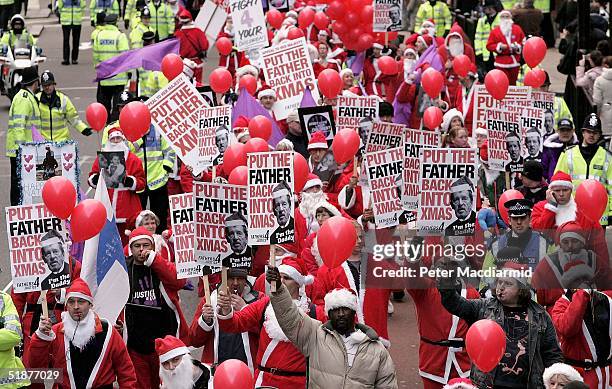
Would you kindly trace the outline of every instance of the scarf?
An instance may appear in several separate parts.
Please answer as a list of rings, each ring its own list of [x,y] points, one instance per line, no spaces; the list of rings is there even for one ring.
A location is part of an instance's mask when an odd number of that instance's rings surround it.
[[[280,342],[289,342],[289,339],[285,335],[277,321],[276,316],[271,303],[269,303],[266,308],[264,316],[265,318],[263,325],[269,337],[274,340],[278,340]],[[299,300],[293,300],[293,302],[298,308],[301,313],[305,315],[309,313],[310,304],[308,300],[303,293]]]

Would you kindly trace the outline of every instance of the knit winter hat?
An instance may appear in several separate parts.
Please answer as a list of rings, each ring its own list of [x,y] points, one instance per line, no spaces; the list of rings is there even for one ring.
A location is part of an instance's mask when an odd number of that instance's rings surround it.
[[[527,160],[524,164],[523,171],[521,175],[531,180],[538,182],[542,181],[543,175],[543,167],[541,163],[535,160]]]

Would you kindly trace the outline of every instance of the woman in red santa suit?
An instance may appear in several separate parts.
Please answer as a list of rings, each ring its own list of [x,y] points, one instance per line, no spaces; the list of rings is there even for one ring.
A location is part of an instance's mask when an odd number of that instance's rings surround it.
[[[325,44],[319,44],[317,49],[318,51],[318,59],[315,59],[313,65],[313,70],[316,78],[324,69],[331,69],[340,72],[340,65],[337,60],[328,57],[329,47]]]
[[[444,73],[446,80],[447,96],[455,96],[459,87],[459,81],[458,76],[454,70],[453,65],[453,59],[460,55],[465,55],[469,58],[471,62],[475,64],[475,57],[473,48],[464,41],[461,29],[457,24],[457,27],[454,26],[449,34],[445,39],[445,45],[438,47],[438,51],[442,64],[444,64],[445,69]]]
[[[503,71],[508,77],[510,85],[516,85],[520,67],[522,48],[525,38],[524,32],[519,25],[513,23],[511,11],[504,10],[499,13],[500,24],[491,31],[486,46],[487,50],[495,55],[495,60],[494,64],[495,68]]]
[[[260,333],[259,344],[256,360],[255,386],[271,386],[280,389],[292,389],[306,387],[306,361],[303,355],[285,336],[278,323],[268,296],[264,297],[238,311],[232,310],[230,298],[225,291],[220,290],[218,295],[217,312],[219,327],[224,332],[238,332],[251,331]],[[321,321],[325,321],[325,316],[321,309],[315,306],[305,295],[304,286],[312,283],[312,276],[306,275],[301,266],[287,258],[278,268],[281,274],[283,283],[287,288],[295,303],[304,314]]]
[[[416,77],[415,68],[416,61],[418,60],[419,56],[414,46],[409,46],[404,51],[400,69],[396,83],[397,89],[393,103],[394,109],[394,123],[403,124],[408,125],[411,117],[411,113],[414,106],[417,89],[415,82]]]
[[[363,77],[365,90],[368,95],[376,95],[384,99],[390,93],[391,102],[394,96],[393,80],[396,78],[396,74],[390,75],[383,75],[378,66],[378,60],[382,55],[383,45],[376,43],[374,43],[371,49],[366,52],[366,58],[363,67]]]
[[[168,229],[162,234],[155,234],[160,219],[150,210],[144,210],[136,217],[135,226],[137,228],[142,226],[147,229],[153,236],[155,243],[155,251],[164,258],[174,263],[174,254],[170,249],[166,240],[168,233]],[[124,247],[124,254],[128,257],[128,248],[126,244]],[[125,230],[125,235],[129,236],[131,232],[130,230]],[[165,232],[166,237],[162,236]]]
[[[351,68],[345,68],[340,71],[341,80],[342,78],[343,87],[342,96],[358,96],[362,95],[362,91],[359,87],[355,85],[355,77]]]
[[[144,190],[146,182],[142,161],[133,153],[128,148],[126,139],[119,127],[113,127],[109,132],[109,140],[102,149],[102,151],[113,152],[123,152],[125,163],[125,176],[122,183],[116,188],[108,188],[108,193],[115,214],[117,226],[119,231],[124,231],[132,226],[136,218],[142,209],[139,197],[137,193]],[[99,158],[96,158],[89,174],[88,182],[91,187],[96,188],[100,177],[100,171]],[[123,246],[127,244],[128,238],[124,235],[121,236]],[[107,187],[110,183],[106,183]]]
[[[179,23],[181,26],[180,30],[176,31],[174,35],[179,39],[180,45],[180,54],[182,58],[189,59],[197,64],[196,68],[194,70],[194,79],[198,82],[203,83],[202,74],[202,70],[204,65],[203,61],[206,57],[206,53],[209,46],[208,40],[204,32],[194,24],[191,13],[185,9],[182,9],[178,15]]]
[[[56,389],[83,388],[112,388],[114,381],[118,382],[120,388],[136,389],[136,377],[134,367],[128,354],[124,340],[112,324],[97,315],[92,308],[94,301],[88,285],[81,279],[75,279],[66,294],[67,311],[62,313],[62,320],[54,326],[49,318],[42,318],[29,346],[28,358],[24,361],[27,368],[59,369],[63,380],[52,387]]]
[[[610,367],[612,343],[611,335],[612,321],[611,315],[612,311],[612,290],[599,291],[594,289],[586,282],[579,281],[560,298],[553,307],[551,316],[558,336],[562,352],[566,363],[574,367],[582,376],[591,389],[610,388],[612,384]]]

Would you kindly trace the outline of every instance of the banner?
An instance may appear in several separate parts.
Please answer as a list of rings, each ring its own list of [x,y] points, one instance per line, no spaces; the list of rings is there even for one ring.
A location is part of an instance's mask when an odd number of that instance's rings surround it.
[[[18,164],[18,172],[20,180],[20,190],[21,204],[30,204],[42,202],[42,188],[45,182],[49,179],[56,176],[63,176],[73,183],[78,193],[79,186],[78,167],[78,156],[76,150],[76,143],[73,141],[65,142],[47,142],[25,143],[20,145],[17,158]]]
[[[262,3],[258,0],[245,1],[241,0],[230,0],[229,4],[234,28],[234,42],[237,51],[242,52],[252,49],[258,49],[268,46],[268,38]]]
[[[365,159],[366,173],[368,178],[373,211],[375,218],[376,229],[397,226],[399,223],[399,218],[403,212],[401,200],[401,193],[403,185],[402,171],[404,156],[404,151],[402,147],[390,149],[365,154]]]
[[[488,109],[485,111],[488,134],[487,140],[488,144],[488,162],[490,170],[514,172],[522,171],[523,166],[522,149],[521,115],[519,111],[515,111],[492,109]]]
[[[278,244],[293,242],[295,233],[294,218],[294,187],[293,152],[264,152],[247,154],[248,179],[247,205],[249,231],[248,244],[253,245]]]
[[[419,205],[417,212],[417,227],[421,235],[469,236],[474,234],[476,219],[476,200],[475,185],[477,178],[477,161],[478,149],[439,149],[423,148],[421,152]]]
[[[403,146],[405,126],[401,124],[382,122],[377,122],[373,124],[372,129],[369,134],[365,149],[366,153],[393,148],[399,147]]]
[[[251,248],[248,244],[247,210],[246,200],[247,196],[247,188],[243,186],[202,182],[194,182],[195,216],[195,225],[196,229],[195,240],[195,253],[196,259],[200,264],[214,268],[220,268],[222,265],[229,268],[242,268],[250,270],[251,264]]]
[[[200,109],[207,105],[195,87],[183,73],[171,81],[166,86],[145,102],[151,113],[151,121],[175,151],[182,162],[193,168],[193,174],[197,176],[204,170],[204,166],[198,163],[200,150],[199,145],[199,131]]]
[[[169,201],[172,231],[172,235],[174,242],[175,261],[178,279],[202,276],[203,274],[202,265],[197,262],[194,256],[194,219],[193,196],[191,192],[169,196]]]
[[[354,129],[359,127],[359,134],[365,146],[368,134],[372,127],[373,121],[378,118],[378,98],[374,96],[361,97],[357,96],[352,97],[338,96],[337,111],[337,126],[338,130],[346,128]]]
[[[381,32],[402,31],[402,0],[373,0],[372,6],[373,10],[373,32]]]
[[[6,207],[5,211],[9,249],[9,259],[14,292],[18,293],[54,289],[68,286],[71,282],[70,277],[69,255],[66,245],[67,233],[62,221],[51,214],[43,203],[18,206]]]
[[[235,137],[231,128],[231,105],[224,105],[213,107],[200,109],[200,116],[198,124],[199,130],[199,167],[203,170],[213,165],[219,165],[223,163],[223,155],[228,146],[235,142]]]
[[[419,184],[420,160],[420,151],[423,147],[432,148],[436,148],[440,146],[440,137],[439,133],[425,130],[420,130],[407,128],[405,131],[404,146],[403,182],[404,188],[402,192],[402,204],[404,209],[410,211],[416,211],[418,206],[418,198],[420,190]]]
[[[273,107],[274,115],[277,120],[287,119],[288,113],[299,107],[304,90],[309,87],[315,101],[319,100],[320,96],[316,84],[316,80],[306,45],[305,37],[293,40],[286,40],[277,45],[260,50],[265,81],[276,93],[277,100]]]
[[[475,95],[473,108],[473,129],[472,133],[474,133],[476,129],[483,129],[487,130],[486,123],[486,109],[493,109],[504,110],[508,104],[518,104],[522,100],[526,105],[531,105],[530,99],[531,91],[531,87],[509,86],[508,91],[505,98],[501,101],[494,98],[489,94],[484,85],[476,85],[474,93]]]

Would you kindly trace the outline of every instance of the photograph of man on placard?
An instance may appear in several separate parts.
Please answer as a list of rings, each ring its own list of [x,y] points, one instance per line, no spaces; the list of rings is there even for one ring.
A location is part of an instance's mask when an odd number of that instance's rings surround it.
[[[247,246],[248,234],[247,221],[245,217],[237,212],[225,217],[225,237],[231,249],[232,253],[227,256],[223,259],[223,265],[230,268],[250,268],[251,260],[251,247]]]
[[[57,289],[68,286],[71,282],[70,275],[70,269],[68,261],[68,256],[64,239],[59,232],[50,229],[41,239],[41,250],[42,258],[50,272],[50,273],[41,283],[41,290]]]
[[[335,123],[331,106],[323,106],[319,107],[298,108],[298,112],[301,128],[306,129],[307,140],[310,140],[311,135],[315,132],[320,131],[325,135],[325,139],[329,142],[333,140],[336,131],[335,127]]]
[[[278,226],[270,237],[270,244],[281,244],[294,240],[294,225],[293,210],[292,193],[290,188],[285,181],[281,181],[273,190],[272,194],[273,208],[273,212],[277,222]]]
[[[474,187],[470,179],[464,176],[464,177],[458,179],[451,185],[450,204],[453,210],[456,220],[445,228],[445,236],[464,236],[473,235],[475,226],[476,214],[473,209],[474,201]]]
[[[112,188],[114,189],[123,187],[123,182],[126,176],[126,169],[125,156],[124,152],[118,151],[111,152],[105,151],[103,152],[98,152],[99,165],[103,175],[106,184],[108,188]]]

